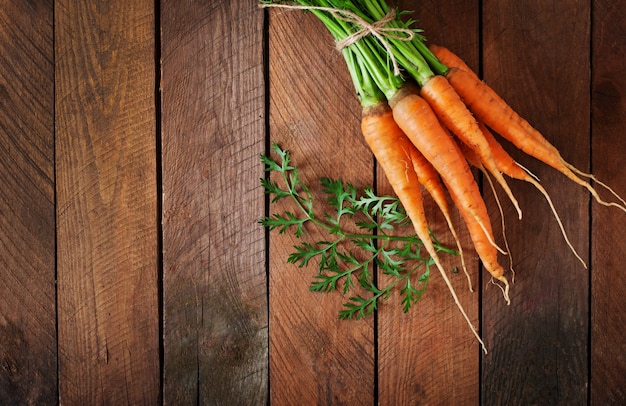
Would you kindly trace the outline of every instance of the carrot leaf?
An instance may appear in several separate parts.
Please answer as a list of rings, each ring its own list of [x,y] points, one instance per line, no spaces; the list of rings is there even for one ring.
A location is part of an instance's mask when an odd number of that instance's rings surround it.
[[[402,232],[409,229],[407,216],[398,198],[393,196],[378,196],[369,185],[360,190],[353,185],[336,179],[321,178],[319,189],[312,191],[302,180],[287,151],[275,144],[271,147],[273,157],[267,156],[260,157],[269,176],[260,180],[266,194],[270,195],[272,205],[281,202],[282,212],[268,215],[260,220],[260,224],[270,231],[277,230],[281,235],[292,231],[296,238],[305,239],[307,227],[314,227],[326,237],[315,242],[303,241],[293,247],[293,252],[287,257],[287,262],[302,268],[315,265],[317,271],[309,288],[311,292],[328,293],[337,292],[349,298],[339,313],[340,319],[358,319],[372,314],[378,307],[379,303],[391,296],[395,290],[399,295],[405,312],[421,299],[429,275],[428,266],[433,263],[430,257],[421,252],[422,243],[416,235]],[[447,248],[434,239],[436,247],[440,252],[456,254],[454,250]],[[325,199],[319,199],[319,206],[314,196],[324,195]],[[378,274],[386,275],[379,279]],[[393,234],[387,232],[396,229]]]
[[[401,295],[405,296],[402,298],[403,310],[405,313],[408,312],[412,305],[418,302],[421,298],[426,289],[426,285],[429,279],[430,274],[427,266],[426,270],[418,280],[417,282],[417,286],[413,285],[410,278],[406,280],[405,286],[401,290]]]

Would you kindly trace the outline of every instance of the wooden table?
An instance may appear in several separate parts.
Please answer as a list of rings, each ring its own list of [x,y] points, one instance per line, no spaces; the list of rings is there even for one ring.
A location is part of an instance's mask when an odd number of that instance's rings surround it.
[[[239,405],[347,404],[617,405],[626,403],[626,277],[621,260],[626,249],[626,213],[593,203],[587,193],[547,167],[514,153],[549,189],[573,244],[590,266],[585,270],[568,249],[543,197],[527,184],[510,182],[525,214],[521,222],[503,200],[508,240],[517,273],[509,307],[485,276],[463,233],[475,292],[457,288],[461,300],[490,350],[483,355],[439,277],[433,276],[422,302],[403,315],[396,295],[384,302],[374,316],[358,321],[337,321],[337,312],[345,298],[308,292],[316,267],[298,268],[285,262],[296,240],[289,234],[267,233],[256,221],[282,207],[269,204],[258,181],[264,174],[259,157],[274,142],[291,151],[304,179],[314,185],[321,176],[340,178],[360,187],[373,183],[381,193],[389,190],[359,132],[360,110],[344,63],[325,30],[310,13],[258,9],[255,1],[121,1],[93,2],[5,0],[0,8],[0,391],[1,404],[200,404]],[[626,80],[626,3],[613,0],[582,1],[450,0],[442,1],[402,1],[432,43],[444,44],[458,53],[560,149],[564,157],[626,195]],[[443,223],[428,200],[433,229],[447,242]],[[484,192],[498,236],[500,224],[492,194]],[[455,286],[464,286],[461,273],[452,277]]]

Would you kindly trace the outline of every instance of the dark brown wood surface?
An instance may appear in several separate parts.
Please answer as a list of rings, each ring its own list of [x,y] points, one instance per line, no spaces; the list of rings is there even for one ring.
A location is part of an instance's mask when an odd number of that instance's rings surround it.
[[[543,197],[524,185],[516,185],[522,207],[526,209],[522,221],[516,221],[512,208],[506,210],[507,230],[516,272],[511,308],[502,308],[492,296],[484,295],[483,311],[485,336],[493,350],[483,361],[482,399],[488,404],[538,404],[583,404],[588,397],[589,307],[589,273],[568,249]],[[483,75],[523,116],[528,118],[563,154],[564,159],[585,171],[589,170],[590,143],[589,46],[561,47],[564,37],[572,44],[590,44],[590,3],[582,1],[542,2],[533,3],[486,1],[483,5],[484,14],[484,40]],[[516,158],[542,181],[552,198],[574,247],[589,264],[589,200],[585,192],[552,169],[516,154]]]
[[[267,396],[268,374],[268,333],[264,231],[257,223],[264,210],[264,196],[258,180],[264,173],[258,156],[265,151],[264,127],[263,34],[263,14],[249,1],[181,2],[174,0],[162,2],[161,16],[162,72],[161,85],[162,99],[163,275],[163,378],[164,400],[166,404],[263,404]]]
[[[20,1],[3,1],[0,7],[0,403],[52,404],[57,397],[57,352],[55,298],[55,199],[54,176],[54,66],[52,1],[39,2],[30,6]]]
[[[269,37],[269,86],[270,140],[291,151],[295,161],[300,168],[302,179],[310,185],[319,185],[319,177],[342,178],[358,184],[371,184],[373,177],[372,157],[359,134],[361,110],[358,103],[354,103],[354,90],[341,56],[332,48],[332,37],[319,29],[319,22],[310,14],[279,11],[271,14]],[[344,298],[338,295],[313,295],[308,288],[316,272],[315,267],[299,269],[293,266],[285,266],[286,260],[294,245],[300,243],[291,235],[270,236],[269,298],[270,302],[270,400],[272,404],[289,405],[296,401],[311,404],[371,404],[375,401],[373,388],[375,376],[373,319],[358,323],[342,322],[336,318]],[[293,206],[271,205],[270,211],[293,210]],[[308,234],[313,238],[327,238],[312,230]],[[325,199],[318,186],[316,200]],[[295,43],[299,46],[285,47],[284,43]]]
[[[624,302],[626,295],[626,273],[623,269],[619,253],[626,253],[626,240],[623,232],[626,228],[626,217],[596,205],[592,209],[591,260],[591,308],[590,399],[595,404],[621,404],[626,398],[626,337],[624,333],[626,324],[626,314]],[[592,111],[591,168],[598,178],[605,181],[618,191],[626,190],[626,182],[623,169],[626,165],[624,129],[626,125],[626,81],[623,73],[626,69],[626,10],[622,1],[594,1],[592,39],[594,45],[592,49],[591,104]]]
[[[55,137],[57,240],[57,294],[59,397],[62,404],[155,404],[159,398],[159,317],[158,288],[159,269],[156,153],[155,46],[155,9],[152,1],[136,1],[131,8],[125,1],[95,2],[78,2],[60,1],[55,3]]]
[[[264,215],[288,208],[283,203],[270,204],[258,181],[265,175],[259,157],[274,141],[290,151],[303,179],[314,186],[322,176],[340,178],[358,187],[373,183],[381,194],[391,191],[360,134],[360,108],[342,58],[321,23],[302,11],[260,10],[255,1],[178,2],[173,0],[88,2],[0,0],[0,404],[258,404],[385,405],[408,404],[564,404],[622,405],[626,403],[625,273],[621,263],[625,246],[626,213],[596,204],[584,190],[546,166],[513,151],[513,156],[537,175],[551,195],[571,242],[589,266],[586,270],[568,248],[544,198],[531,185],[510,181],[525,214],[521,221],[500,192],[515,272],[509,307],[479,265],[464,227],[459,227],[475,291],[469,293],[463,273],[450,275],[459,297],[489,347],[484,356],[438,274],[433,272],[424,299],[405,315],[396,296],[390,297],[371,318],[341,322],[336,317],[345,297],[309,292],[316,266],[301,268],[285,262],[297,241],[291,234],[267,233],[257,222]],[[453,49],[560,150],[565,159],[626,195],[624,132],[626,128],[626,10],[624,1],[402,0],[430,41]],[[433,202],[425,200],[434,233],[451,246],[453,242]],[[497,206],[487,184],[482,184],[497,236],[502,232]],[[446,258],[447,266],[459,266],[458,259]],[[309,229],[311,242],[320,235]]]

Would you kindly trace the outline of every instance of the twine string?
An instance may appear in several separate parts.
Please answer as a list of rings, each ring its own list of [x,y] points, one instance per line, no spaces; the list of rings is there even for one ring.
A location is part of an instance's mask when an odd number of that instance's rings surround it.
[[[414,32],[410,29],[406,28],[386,27],[385,25],[395,19],[396,15],[394,8],[381,19],[372,23],[368,22],[352,11],[329,7],[271,3],[267,3],[258,5],[262,8],[281,8],[294,10],[298,9],[303,10],[316,10],[329,12],[336,18],[360,27],[359,30],[336,42],[336,49],[340,51],[368,35],[374,35],[386,50],[393,67],[393,71],[396,76],[400,74],[400,70],[391,46],[388,39],[403,41],[411,41],[414,37]]]

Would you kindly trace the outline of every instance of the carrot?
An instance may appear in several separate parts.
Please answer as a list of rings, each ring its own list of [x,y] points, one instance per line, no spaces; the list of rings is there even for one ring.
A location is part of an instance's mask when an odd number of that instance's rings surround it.
[[[583,265],[586,269],[587,266],[585,262],[576,251],[569,239],[554,205],[547,191],[528,170],[517,163],[504,149],[485,125],[478,119],[478,124],[488,143],[499,170],[508,176],[516,179],[525,181],[531,184],[545,197],[558,224],[566,243],[570,249]],[[462,59],[445,47],[437,45],[430,45],[429,49],[440,61],[450,68],[454,68],[465,71],[469,75],[476,81],[480,81],[478,76]],[[490,87],[486,86],[484,90],[488,91],[494,102],[502,106],[503,111],[508,113],[511,109],[505,101],[494,91]],[[601,183],[596,178],[589,174],[578,172],[575,168],[569,167],[575,172],[582,176],[586,176],[608,189],[612,191],[608,186]],[[624,205],[626,204],[617,194],[613,193],[621,200]]]
[[[469,290],[473,291],[471,279],[466,266],[462,247],[452,220],[445,189],[436,171],[427,159],[411,144],[411,160],[419,181],[429,193],[441,211],[456,242],[461,260],[462,267],[468,281]]]
[[[468,146],[462,142],[458,140],[457,144],[463,156],[467,161],[470,165],[480,170],[484,173],[487,173],[487,171],[484,167],[477,153]],[[453,138],[456,142],[456,137],[453,136]]]
[[[504,212],[494,185],[488,172],[484,167],[477,154],[463,143],[458,143],[462,153],[469,163],[481,171],[484,175],[488,182],[494,196],[494,198],[498,207],[501,219],[502,234],[506,252],[509,258],[509,267],[514,279],[515,272],[513,268],[513,261],[506,234],[505,225]]]
[[[597,201],[604,205],[611,206],[615,206],[623,210],[626,208],[626,201],[609,186],[599,180],[591,174],[583,172],[563,159],[558,151],[545,138],[545,137],[524,119],[519,116],[492,88],[485,84],[482,90],[493,99],[488,102],[499,104],[499,108],[503,116],[509,116],[516,121],[529,136],[535,138],[538,142],[542,143],[549,152],[554,155],[551,162],[544,162],[561,172],[576,183],[588,189]],[[438,59],[441,62],[450,68],[455,68],[464,71],[475,80],[480,82],[478,75],[458,56],[448,49],[442,46],[436,45],[432,45],[428,48]],[[589,178],[607,190],[621,202],[621,204],[611,203],[603,201],[589,183],[582,180],[573,174]],[[504,137],[507,138],[507,134],[500,134]]]
[[[420,183],[412,163],[411,156],[405,153],[415,147],[397,125],[386,101],[388,95],[396,94],[403,80],[399,76],[389,75],[389,60],[377,55],[377,45],[369,43],[372,38],[364,38],[352,46],[341,50],[363,109],[361,125],[363,135],[366,140],[413,224],[416,233],[422,241],[448,288],[457,306],[486,353],[485,345],[463,308],[433,246],[424,212]],[[352,33],[345,31],[345,25],[312,10],[322,20],[333,35],[339,41]]]
[[[389,101],[393,111],[393,116],[398,125],[417,148],[439,173],[459,211],[464,219],[477,252],[485,267],[492,277],[501,281],[508,289],[508,282],[504,274],[504,269],[497,262],[497,246],[494,241],[489,218],[486,207],[472,173],[458,146],[440,124],[437,117],[427,102],[408,86],[399,90]]]
[[[508,256],[509,260],[509,269],[512,275],[512,283],[515,279],[515,271],[513,267],[513,257],[508,243],[508,239],[506,233],[506,226],[505,221],[504,212],[494,184],[489,175],[485,170],[482,171],[485,172],[485,176],[491,189],[498,208],[501,220],[502,236],[503,236],[504,246]]]
[[[448,68],[444,74],[444,77],[448,73],[450,68],[454,68],[465,71],[477,81],[481,80],[477,74],[466,64],[464,60],[445,47],[432,44],[428,48],[441,62],[445,64]],[[491,87],[487,86],[486,89],[495,102],[499,103],[505,110],[511,107],[501,98],[499,94],[494,91]]]
[[[614,191],[604,184],[598,183],[605,187],[623,203],[620,204],[603,200],[592,185],[578,176],[587,175],[564,160],[557,149],[538,131],[517,113],[487,85],[478,79],[476,75],[459,68],[450,68],[446,76],[449,82],[461,97],[470,110],[484,123],[521,150],[555,169],[577,184],[586,188],[599,203],[606,206],[615,206],[626,212],[626,204]]]
[[[464,218],[467,227],[473,242],[476,251],[485,267],[494,279],[498,280],[504,284],[503,292],[505,300],[510,304],[509,291],[509,283],[507,279],[504,275],[504,268],[498,262],[498,253],[494,246],[489,242],[485,235],[483,228],[462,202],[463,196],[456,193],[456,191],[448,186],[449,192],[459,211]],[[486,208],[483,210],[481,209],[482,216],[488,218],[488,214]],[[488,234],[492,234],[491,228],[489,225]]]
[[[395,122],[391,109],[384,103],[363,107],[361,126],[363,135],[374,155],[381,166],[391,186],[403,205],[408,216],[411,220],[415,230],[438,269],[450,291],[456,304],[485,351],[486,347],[463,308],[441,263],[430,236],[422,199],[421,188],[418,177],[413,167],[410,151],[415,147]]]
[[[482,122],[478,122],[480,128],[489,144],[498,169],[506,175],[512,178],[528,182],[536,188],[545,198],[548,203],[555,218],[566,243],[572,252],[585,268],[587,268],[586,263],[574,248],[566,232],[556,209],[547,191],[530,172],[515,161],[506,151],[489,130]],[[495,190],[487,173],[481,166],[478,158],[473,152],[461,148],[464,155],[471,164],[484,172],[490,184],[500,210],[502,216],[503,212]],[[505,248],[510,256],[510,252],[505,234],[504,236]],[[505,225],[502,220],[503,234]],[[511,272],[514,273],[511,260]]]
[[[586,269],[587,267],[585,262],[577,252],[570,241],[554,205],[547,191],[530,172],[519,164],[510,156],[485,125],[481,122],[478,123],[485,136],[491,149],[498,168],[506,175],[516,179],[528,182],[532,185],[544,196],[550,207],[560,229],[566,243],[572,252],[583,265]]]
[[[457,68],[465,71],[471,74],[478,79],[478,75],[465,63],[465,61],[451,51],[446,47],[434,44],[431,44],[428,48],[439,60],[441,62],[449,68]]]
[[[444,76],[435,75],[423,84],[420,90],[420,94],[430,105],[445,127],[451,130],[456,136],[476,153],[486,169],[490,172],[505,191],[514,205],[521,220],[522,213],[517,201],[501,173],[497,168],[486,140],[475,119],[457,93]]]

